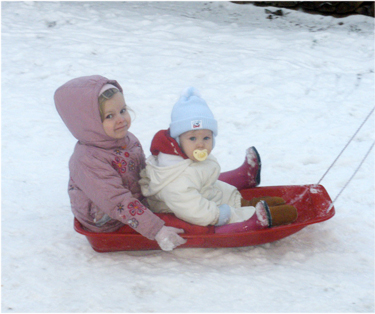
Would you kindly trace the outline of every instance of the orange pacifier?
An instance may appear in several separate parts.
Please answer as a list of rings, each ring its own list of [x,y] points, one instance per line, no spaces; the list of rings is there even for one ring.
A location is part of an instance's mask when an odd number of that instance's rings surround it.
[[[201,150],[199,150],[197,149],[193,151],[193,155],[196,160],[200,161],[204,161],[208,156],[208,154],[207,149]]]

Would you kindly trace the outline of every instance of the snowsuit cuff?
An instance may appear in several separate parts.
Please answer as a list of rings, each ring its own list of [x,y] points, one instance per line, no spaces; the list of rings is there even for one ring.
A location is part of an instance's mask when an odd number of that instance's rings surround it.
[[[220,211],[218,221],[215,225],[216,226],[221,226],[227,224],[230,219],[231,215],[231,209],[228,204],[224,204],[219,206]]]

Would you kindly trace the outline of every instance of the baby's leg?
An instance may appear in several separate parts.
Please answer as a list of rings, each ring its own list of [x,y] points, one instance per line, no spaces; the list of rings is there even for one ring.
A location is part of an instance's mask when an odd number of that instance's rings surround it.
[[[259,155],[255,147],[251,147],[246,150],[246,155],[244,163],[238,168],[227,172],[221,173],[218,179],[234,186],[239,190],[255,187],[260,184],[261,168],[261,160]]]
[[[262,201],[257,204],[255,208],[255,212],[252,217],[247,220],[242,222],[232,223],[217,227],[215,227],[215,233],[221,234],[224,233],[236,233],[241,232],[261,230],[270,227],[272,222],[271,219],[271,214],[268,206],[265,201]]]

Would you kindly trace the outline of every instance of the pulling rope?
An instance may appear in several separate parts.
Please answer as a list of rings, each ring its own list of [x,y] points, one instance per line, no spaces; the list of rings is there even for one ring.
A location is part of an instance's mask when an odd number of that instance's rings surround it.
[[[327,214],[329,212],[338,198],[351,181],[359,170],[365,160],[368,156],[370,152],[374,146],[375,144],[375,140],[373,143],[366,154],[357,168],[353,174],[341,190],[333,201],[330,206],[327,210]]]
[[[334,161],[327,170],[317,184],[318,186],[320,183],[326,175],[334,165],[339,158],[360,130],[367,121],[375,109],[375,106],[370,112],[366,118],[354,134],[339,154]],[[327,211],[328,212],[332,209],[333,205],[354,177],[357,173],[361,167],[363,163],[368,156],[370,152],[373,148],[375,144],[375,140],[374,142],[369,149],[357,168],[341,190],[340,191],[331,204]]]
[[[357,130],[350,140],[348,142],[341,152],[340,153],[336,158],[334,161],[324,174],[317,184],[318,186],[325,176],[330,170],[342,154],[354,138],[363,126],[374,111],[375,107],[370,111],[370,112],[359,128]]]

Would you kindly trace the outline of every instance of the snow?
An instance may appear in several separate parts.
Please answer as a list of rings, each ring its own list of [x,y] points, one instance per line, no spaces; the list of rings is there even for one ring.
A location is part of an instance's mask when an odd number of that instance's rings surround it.
[[[335,203],[336,215],[328,221],[307,227],[294,235],[273,243],[252,247],[220,249],[178,249],[171,252],[158,251],[103,253],[93,251],[85,237],[75,232],[67,191],[68,163],[75,141],[56,112],[53,101],[54,90],[67,81],[78,76],[99,74],[118,81],[123,86],[127,103],[134,110],[131,130],[140,140],[147,153],[154,132],[168,127],[171,108],[181,91],[190,86],[198,87],[220,124],[214,152],[225,172],[243,163],[247,146],[256,146],[262,158],[262,186],[317,183],[374,106],[374,18],[357,15],[340,19],[283,9],[284,15],[269,17],[264,8],[223,2],[69,2],[2,2],[2,309],[4,313],[19,312],[374,312],[374,150],[369,155],[356,175]],[[322,182],[333,200],[359,165],[374,140],[374,116],[373,114]]]

